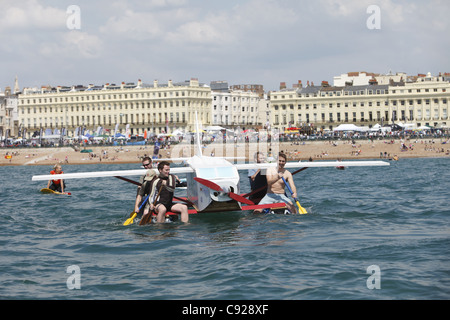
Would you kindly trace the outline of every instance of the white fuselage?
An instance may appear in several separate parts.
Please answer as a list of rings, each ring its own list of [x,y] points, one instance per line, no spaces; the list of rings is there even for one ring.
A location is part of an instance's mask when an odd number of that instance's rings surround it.
[[[194,156],[187,161],[188,165],[193,169],[193,172],[187,174],[187,197],[194,205],[197,211],[219,211],[225,209],[240,209],[240,204],[228,196],[228,192],[239,193],[239,174],[237,168],[225,159],[202,156]],[[220,186],[224,190],[221,192],[213,190],[195,181],[194,177],[202,178],[211,181]]]

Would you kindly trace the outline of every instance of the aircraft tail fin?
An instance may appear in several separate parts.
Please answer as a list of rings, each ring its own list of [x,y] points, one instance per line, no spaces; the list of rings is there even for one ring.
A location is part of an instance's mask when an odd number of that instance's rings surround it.
[[[195,113],[196,137],[195,154],[195,155],[201,157],[202,155],[202,144],[200,128],[200,124],[198,120],[197,110]]]

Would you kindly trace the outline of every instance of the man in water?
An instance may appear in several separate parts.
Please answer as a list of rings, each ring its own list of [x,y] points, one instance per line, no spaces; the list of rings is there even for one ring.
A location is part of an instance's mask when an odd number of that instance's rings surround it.
[[[267,180],[267,193],[265,197],[259,202],[260,205],[265,204],[278,203],[282,202],[286,203],[286,206],[289,211],[294,214],[297,213],[296,207],[291,201],[285,194],[285,184],[283,181],[282,176],[286,181],[290,187],[293,192],[292,197],[297,199],[297,191],[294,183],[292,174],[287,170],[284,167],[287,161],[287,157],[284,153],[280,152],[278,158],[278,162],[277,167],[272,167],[268,169],[266,174]],[[253,212],[257,213],[261,213],[263,209],[257,209]]]

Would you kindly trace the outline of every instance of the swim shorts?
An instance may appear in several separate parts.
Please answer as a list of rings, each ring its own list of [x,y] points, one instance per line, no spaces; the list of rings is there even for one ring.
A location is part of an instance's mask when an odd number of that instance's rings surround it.
[[[259,203],[259,205],[265,204],[278,203],[282,202],[292,204],[292,202],[288,199],[286,195],[282,194],[267,193],[264,197]]]

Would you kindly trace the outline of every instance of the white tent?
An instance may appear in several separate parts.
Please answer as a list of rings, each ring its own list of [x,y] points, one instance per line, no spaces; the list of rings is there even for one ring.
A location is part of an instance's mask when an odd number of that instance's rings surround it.
[[[225,128],[218,126],[209,126],[203,129],[206,131],[218,131],[225,130]]]
[[[405,123],[399,122],[398,125],[400,126],[405,130],[412,130],[416,128],[416,124],[412,123]]]
[[[371,128],[367,131],[373,132],[384,131],[385,131],[381,126],[381,125],[377,123],[378,124],[376,124]]]
[[[335,131],[363,131],[363,129],[362,128],[357,126],[353,124],[342,124],[332,130]]]
[[[180,135],[184,135],[184,133],[180,130],[176,130],[172,132],[172,135],[175,136]]]
[[[54,134],[50,135],[46,135],[41,138],[44,139],[60,139],[61,137],[61,135],[57,134],[59,135],[55,135]]]

